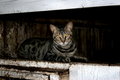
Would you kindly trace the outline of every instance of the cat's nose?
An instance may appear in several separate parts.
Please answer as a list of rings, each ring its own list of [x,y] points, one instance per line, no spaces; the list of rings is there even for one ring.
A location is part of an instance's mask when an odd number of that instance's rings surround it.
[[[64,45],[65,41],[64,38],[63,40],[62,38],[61,41]]]
[[[65,40],[64,39],[63,44],[65,44]]]

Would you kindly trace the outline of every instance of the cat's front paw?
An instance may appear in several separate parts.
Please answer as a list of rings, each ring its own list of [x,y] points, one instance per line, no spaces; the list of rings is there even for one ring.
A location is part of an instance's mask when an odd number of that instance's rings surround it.
[[[62,59],[62,62],[67,62],[67,63],[71,62],[70,58],[68,57],[66,57]]]
[[[71,62],[70,58],[68,57],[58,56],[56,59],[56,61],[60,62],[64,62],[67,63]]]

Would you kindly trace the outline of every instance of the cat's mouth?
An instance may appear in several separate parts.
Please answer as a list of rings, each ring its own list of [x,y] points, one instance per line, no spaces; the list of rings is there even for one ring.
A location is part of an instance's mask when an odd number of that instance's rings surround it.
[[[62,43],[64,42],[60,42],[59,45],[62,46],[66,46],[70,43],[66,42]]]

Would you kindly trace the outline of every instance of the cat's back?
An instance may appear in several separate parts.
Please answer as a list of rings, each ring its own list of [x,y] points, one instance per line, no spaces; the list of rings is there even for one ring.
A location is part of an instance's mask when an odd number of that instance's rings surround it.
[[[27,39],[21,43],[21,46],[28,45],[38,45],[36,44],[41,45],[43,44],[44,46],[44,44],[51,41],[50,39],[44,38],[30,38],[28,39]]]
[[[51,45],[52,41],[51,43],[51,39],[45,38],[30,38],[28,39],[27,39],[21,43],[19,47],[18,48],[17,52],[18,54],[18,58],[29,59],[39,60],[43,59],[44,55],[46,54],[48,50]]]

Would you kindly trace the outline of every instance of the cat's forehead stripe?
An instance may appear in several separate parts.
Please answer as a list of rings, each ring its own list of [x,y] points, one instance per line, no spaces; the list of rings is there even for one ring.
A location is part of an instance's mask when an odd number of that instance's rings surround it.
[[[64,31],[60,31],[60,32],[62,35],[66,33]]]
[[[60,29],[59,30],[59,31],[62,35],[66,33],[66,31],[62,28]]]

